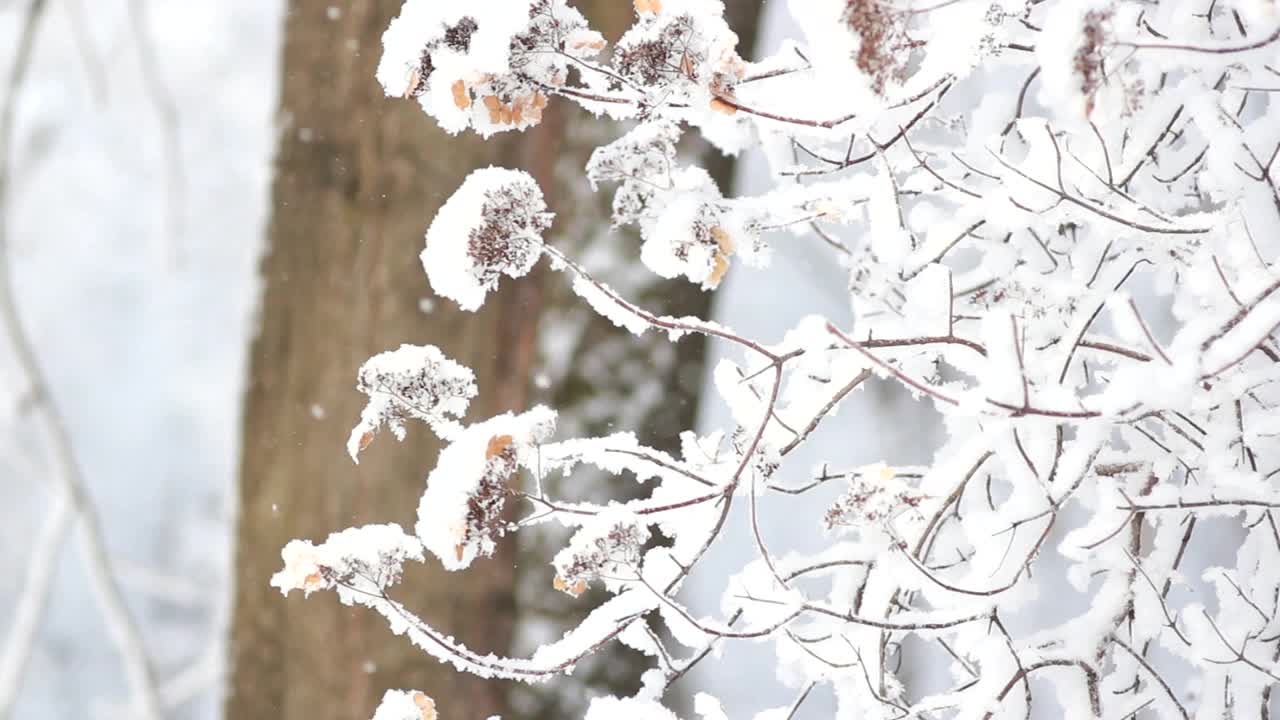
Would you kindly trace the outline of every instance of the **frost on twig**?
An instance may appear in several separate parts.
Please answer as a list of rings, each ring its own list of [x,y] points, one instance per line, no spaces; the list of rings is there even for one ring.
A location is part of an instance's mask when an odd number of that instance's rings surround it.
[[[432,224],[423,261],[433,288],[473,311],[505,276],[525,275],[542,254],[586,305],[630,333],[703,334],[735,352],[716,365],[707,390],[729,410],[724,426],[685,435],[679,456],[655,451],[630,432],[550,442],[550,409],[501,416],[462,427],[429,418],[450,442],[429,478],[415,533],[444,566],[460,570],[517,529],[554,521],[575,531],[553,560],[555,588],[576,597],[593,583],[612,595],[578,627],[526,660],[472,652],[410,614],[375,583],[356,596],[427,652],[478,675],[540,681],[568,671],[606,642],[621,641],[655,663],[634,698],[596,698],[588,716],[674,717],[661,703],[694,673],[750,642],[767,643],[793,700],[756,717],[800,717],[824,687],[838,717],[1256,717],[1275,707],[1280,670],[1280,498],[1280,370],[1280,217],[1276,213],[1280,20],[1272,2],[1079,0],[790,1],[799,34],[759,63],[739,58],[719,0],[632,0],[636,20],[609,55],[561,2],[520,2],[503,18],[485,1],[464,9],[411,1],[391,30],[380,80],[408,71],[421,102],[446,129],[520,127],[514,104],[533,92],[636,123],[595,151],[584,171],[593,189],[613,192],[613,224],[639,228],[634,266],[712,290],[742,272],[753,295],[794,307],[805,290],[768,268],[769,248],[788,242],[788,258],[841,273],[839,318],[807,314],[780,338],[757,339],[706,319],[662,317],[627,299],[542,235],[552,218],[540,191],[526,174],[489,168],[471,175]],[[695,131],[726,152],[758,146],[770,165],[759,194],[737,197],[679,159],[681,136]],[[871,396],[857,389],[895,386],[938,415],[941,439],[868,408],[860,417],[857,442],[820,443],[822,425]],[[742,515],[751,558],[723,585],[718,611],[703,617],[680,592]],[[643,498],[592,502],[545,492],[543,478],[585,464],[642,483]],[[715,697],[700,695],[694,708],[707,719],[729,716]],[[786,547],[772,530],[780,523],[805,540]],[[793,454],[818,448],[819,463],[805,466]],[[926,463],[906,466],[905,445]]]

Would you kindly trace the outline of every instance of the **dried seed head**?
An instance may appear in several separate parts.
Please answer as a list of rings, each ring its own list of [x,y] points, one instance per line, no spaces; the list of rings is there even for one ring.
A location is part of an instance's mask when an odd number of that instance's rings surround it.
[[[904,76],[911,44],[906,32],[906,15],[882,0],[848,0],[843,20],[860,39],[860,45],[855,58],[856,65],[870,78],[875,92],[882,94],[890,81],[901,81]]]
[[[478,27],[476,20],[469,16],[465,16],[458,23],[446,29],[443,41],[447,47],[460,53],[469,52],[472,35],[477,31]]]
[[[1080,89],[1086,100],[1086,116],[1091,115],[1096,103],[1096,92],[1105,81],[1103,49],[1107,35],[1105,27],[1113,15],[1110,10],[1094,10],[1086,13],[1082,30],[1083,40],[1075,55],[1073,67],[1080,80]]]

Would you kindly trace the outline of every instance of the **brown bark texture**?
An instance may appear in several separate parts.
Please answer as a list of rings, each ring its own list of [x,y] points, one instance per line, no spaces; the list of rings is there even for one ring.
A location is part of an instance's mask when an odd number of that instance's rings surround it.
[[[286,20],[281,106],[281,126],[268,246],[261,268],[264,290],[259,332],[252,346],[244,419],[228,718],[305,720],[367,718],[387,688],[418,688],[435,697],[443,717],[482,717],[505,712],[507,687],[454,671],[389,632],[383,619],[367,609],[341,606],[334,595],[282,597],[267,581],[281,565],[280,550],[293,537],[322,541],[329,533],[360,524],[394,522],[412,528],[418,498],[441,445],[430,433],[414,426],[404,444],[383,433],[355,466],[346,455],[343,444],[366,399],[354,390],[355,372],[370,355],[405,343],[434,344],[475,371],[482,393],[473,404],[473,418],[523,407],[540,293],[538,276],[507,284],[481,312],[471,314],[432,297],[418,257],[425,229],[441,204],[472,169],[494,163],[538,165],[535,149],[553,153],[554,121],[516,142],[445,136],[412,102],[386,98],[372,75],[381,52],[380,38],[400,0],[362,0],[343,4],[338,19],[329,18],[327,1],[294,0]],[[436,564],[409,567],[396,594],[422,616],[477,650],[507,652],[514,618],[510,545],[462,574],[446,572]],[[428,314],[419,303],[434,302]]]

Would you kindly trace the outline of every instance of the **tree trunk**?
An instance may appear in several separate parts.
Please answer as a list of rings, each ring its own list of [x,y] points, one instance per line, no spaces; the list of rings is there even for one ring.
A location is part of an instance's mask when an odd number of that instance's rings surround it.
[[[389,632],[383,618],[363,608],[344,608],[333,595],[282,598],[267,582],[281,566],[280,549],[293,537],[321,541],[330,533],[358,524],[395,522],[412,528],[418,498],[441,445],[432,435],[414,427],[402,445],[383,435],[355,466],[345,454],[344,442],[366,399],[353,389],[357,368],[371,355],[404,343],[433,344],[475,371],[482,393],[473,406],[473,418],[524,407],[540,294],[538,276],[507,284],[479,314],[461,312],[449,302],[432,302],[420,261],[423,233],[440,205],[473,168],[503,161],[535,170],[554,154],[555,119],[515,141],[483,143],[475,136],[447,137],[412,102],[385,98],[374,77],[382,33],[401,5],[400,0],[362,0],[343,4],[341,16],[331,20],[328,2],[293,0],[286,23],[281,107],[284,130],[278,153],[267,252],[262,264],[264,290],[260,331],[252,347],[244,421],[230,687],[225,716],[240,719],[310,720],[367,718],[387,688],[418,688],[435,697],[443,717],[484,717],[506,711],[504,685],[457,673]],[[398,593],[426,618],[482,652],[507,652],[513,621],[513,565],[509,543],[498,557],[478,562],[464,575],[448,573],[434,563],[408,568]]]

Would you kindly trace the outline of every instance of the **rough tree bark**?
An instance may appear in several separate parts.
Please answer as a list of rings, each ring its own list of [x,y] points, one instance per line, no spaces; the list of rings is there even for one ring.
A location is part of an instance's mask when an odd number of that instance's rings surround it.
[[[554,119],[520,139],[485,144],[473,137],[447,138],[412,103],[385,98],[373,77],[383,31],[401,0],[362,0],[344,4],[337,20],[329,18],[329,2],[293,0],[286,21],[281,107],[284,130],[278,152],[268,247],[261,269],[264,285],[260,331],[252,347],[244,423],[231,656],[232,674],[225,716],[238,719],[315,720],[368,717],[386,688],[419,688],[435,695],[444,717],[482,717],[505,712],[505,687],[458,674],[388,632],[384,620],[367,610],[342,607],[333,596],[283,599],[266,581],[280,567],[280,548],[293,537],[323,540],[329,533],[354,524],[396,522],[412,528],[417,500],[440,445],[430,433],[417,431],[400,445],[383,436],[354,466],[344,451],[345,438],[365,399],[353,389],[356,369],[370,355],[405,343],[434,344],[475,371],[483,392],[473,406],[473,418],[524,407],[540,293],[538,277],[508,284],[479,314],[463,313],[445,301],[425,313],[421,303],[430,296],[418,257],[424,231],[442,202],[474,167],[506,161],[537,170],[554,151]],[[513,564],[509,552],[468,570],[465,583],[433,564],[411,568],[399,592],[423,615],[476,649],[507,651],[513,619]]]

